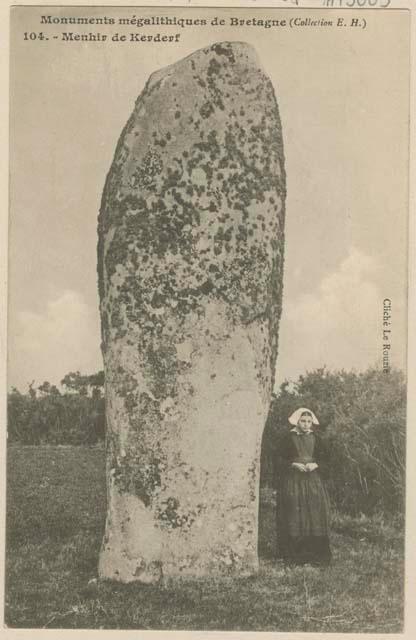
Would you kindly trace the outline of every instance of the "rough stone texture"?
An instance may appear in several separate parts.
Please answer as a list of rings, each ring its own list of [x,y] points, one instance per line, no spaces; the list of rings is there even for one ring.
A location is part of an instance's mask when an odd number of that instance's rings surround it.
[[[257,569],[258,492],[261,437],[269,407],[276,359],[282,287],[285,180],[282,140],[278,110],[271,82],[263,72],[253,49],[245,43],[227,42],[205,48],[151,76],[119,140],[112,165],[105,184],[99,220],[98,262],[102,326],[102,344],[106,376],[108,512],[99,568],[100,576],[124,581],[154,582],[164,575],[250,574]]]

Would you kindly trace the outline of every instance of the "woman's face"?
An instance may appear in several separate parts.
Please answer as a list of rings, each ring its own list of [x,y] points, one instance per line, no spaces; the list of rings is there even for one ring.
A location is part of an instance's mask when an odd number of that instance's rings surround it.
[[[308,415],[302,415],[299,420],[298,424],[298,428],[303,432],[309,431],[312,427],[312,417]]]

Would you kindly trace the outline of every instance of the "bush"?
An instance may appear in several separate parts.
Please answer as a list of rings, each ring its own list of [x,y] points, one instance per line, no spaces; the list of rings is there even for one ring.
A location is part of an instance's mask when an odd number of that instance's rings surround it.
[[[291,386],[286,382],[281,385],[279,394],[274,397],[263,437],[262,458],[262,483],[272,485],[277,471],[275,461],[279,434],[288,428],[288,415],[300,406],[307,406],[319,416],[322,431],[329,446],[330,461],[327,481],[332,500],[338,510],[352,515],[365,514],[370,515],[381,511],[396,515],[404,512],[406,420],[406,387],[404,375],[399,371],[384,372],[375,368],[362,373],[340,371],[331,373],[324,368],[303,375]]]
[[[18,442],[28,445],[47,444],[75,445],[88,444],[93,444],[104,438],[105,426],[105,403],[102,390],[104,382],[104,375],[82,376],[77,372],[66,375],[62,382],[65,390],[62,394],[55,385],[45,382],[36,389],[30,384],[27,394],[23,394],[14,387],[8,395],[8,439],[9,443]]]

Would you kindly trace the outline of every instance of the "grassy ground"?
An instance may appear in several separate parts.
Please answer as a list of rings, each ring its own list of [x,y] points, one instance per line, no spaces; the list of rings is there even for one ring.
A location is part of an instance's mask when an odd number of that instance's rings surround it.
[[[402,631],[403,573],[403,542],[401,533],[380,520],[356,519],[338,516],[334,518],[332,539],[334,562],[330,569],[302,568],[287,569],[270,558],[274,532],[274,518],[271,495],[263,492],[260,532],[261,569],[258,575],[250,578],[228,578],[204,580],[172,580],[160,586],[125,585],[97,582],[96,577],[97,557],[104,525],[105,503],[104,456],[103,449],[60,447],[13,447],[8,451],[8,495],[6,581],[6,624],[11,627],[229,630],[396,633]]]

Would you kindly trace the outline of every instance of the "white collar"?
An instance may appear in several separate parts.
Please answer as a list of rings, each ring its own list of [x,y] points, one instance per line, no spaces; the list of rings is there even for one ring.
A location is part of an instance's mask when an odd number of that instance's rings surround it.
[[[298,431],[296,427],[295,427],[289,431],[296,433],[298,435],[304,435],[309,434],[314,432],[312,431],[314,430],[310,429],[307,431]]]

